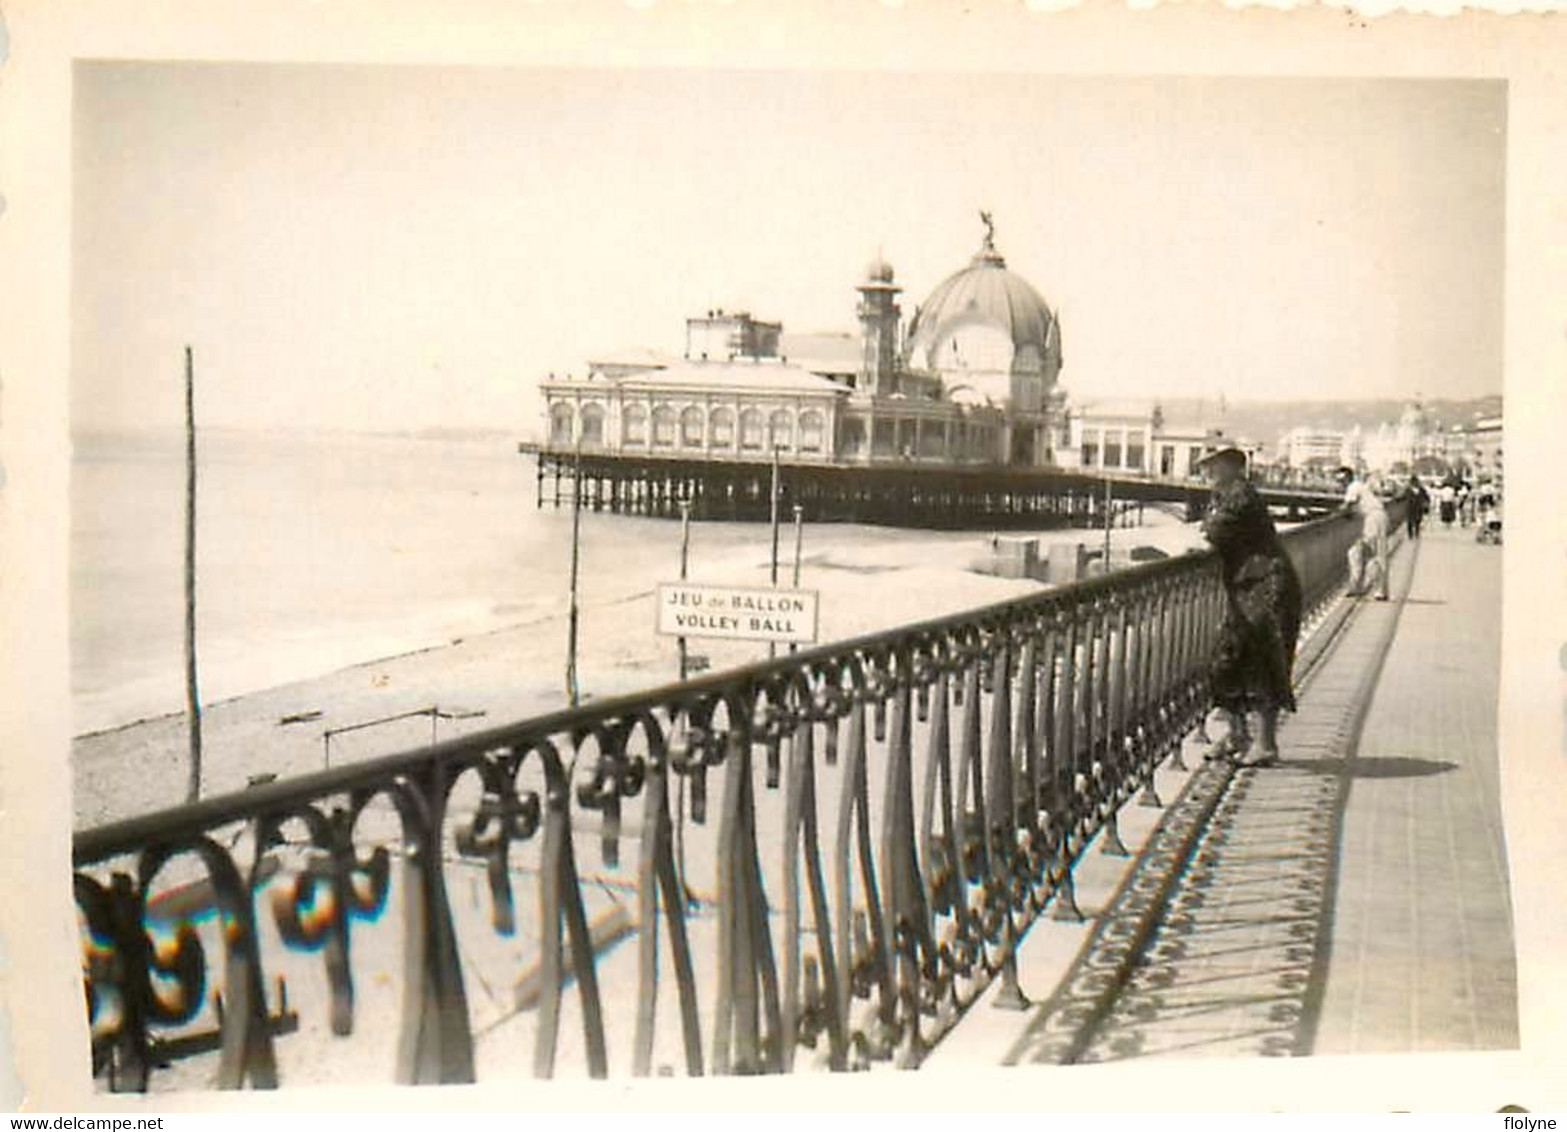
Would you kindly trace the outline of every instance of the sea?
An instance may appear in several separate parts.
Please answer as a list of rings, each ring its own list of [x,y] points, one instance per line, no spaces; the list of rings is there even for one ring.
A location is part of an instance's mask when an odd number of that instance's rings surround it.
[[[198,437],[197,640],[201,699],[209,703],[327,673],[344,667],[560,614],[568,604],[571,509],[535,506],[535,466],[508,435],[455,438],[205,430]],[[71,669],[74,734],[82,735],[183,709],[184,438],[178,433],[83,434],[74,438],[71,492]],[[678,569],[679,523],[595,514],[583,520],[583,603],[610,601],[645,589]],[[707,555],[755,549],[766,537],[754,524],[704,524],[701,540]]]

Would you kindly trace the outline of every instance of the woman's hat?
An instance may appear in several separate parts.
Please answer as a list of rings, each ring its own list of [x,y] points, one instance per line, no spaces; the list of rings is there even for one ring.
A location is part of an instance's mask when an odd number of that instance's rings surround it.
[[[1226,446],[1204,456],[1197,463],[1197,467],[1203,467],[1211,463],[1222,462],[1232,463],[1242,468],[1246,466],[1248,458],[1243,450],[1234,446]]]
[[[1335,477],[1346,477],[1353,480],[1357,474],[1353,468],[1346,465],[1342,465],[1334,471]]]

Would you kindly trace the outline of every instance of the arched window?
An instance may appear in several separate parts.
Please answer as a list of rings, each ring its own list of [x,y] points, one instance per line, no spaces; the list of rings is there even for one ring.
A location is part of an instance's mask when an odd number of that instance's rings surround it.
[[[676,415],[673,409],[666,405],[659,405],[652,412],[652,437],[654,446],[673,446],[675,441]]]
[[[732,410],[720,406],[712,411],[709,418],[711,444],[716,447],[731,447],[734,442],[734,415]]]
[[[807,410],[800,415],[800,448],[802,452],[816,453],[822,450],[824,441],[825,421],[823,414],[817,410]]]
[[[769,440],[770,446],[781,450],[788,450],[793,444],[793,419],[791,414],[788,410],[780,409],[774,411],[769,418]]]
[[[683,410],[680,415],[680,441],[683,446],[692,447],[701,447],[703,443],[704,425],[704,414],[702,408],[691,406]]]
[[[582,441],[585,446],[602,446],[604,439],[604,422],[605,414],[602,406],[595,403],[590,403],[581,410]]]
[[[764,433],[764,420],[760,411],[754,408],[744,410],[740,415],[741,447],[747,449],[761,449],[763,445]]]
[[[624,405],[622,413],[622,438],[624,444],[639,446],[647,442],[648,409],[643,405],[636,403]]]
[[[564,403],[557,403],[550,408],[550,439],[553,444],[570,445],[574,437],[574,411],[571,405]]]

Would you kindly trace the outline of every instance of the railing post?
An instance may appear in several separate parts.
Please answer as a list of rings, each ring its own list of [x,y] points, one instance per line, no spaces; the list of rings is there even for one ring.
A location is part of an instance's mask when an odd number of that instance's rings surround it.
[[[1111,594],[1105,600],[1106,608],[1098,623],[1103,660],[1096,688],[1101,705],[1101,723],[1093,753],[1101,807],[1105,812],[1101,849],[1104,854],[1120,857],[1131,856],[1119,833],[1118,814],[1122,800],[1121,753],[1119,746],[1117,705],[1122,683],[1120,668],[1125,652],[1123,598],[1118,594]]]
[[[884,1025],[901,1040],[899,1058],[901,1066],[913,1069],[923,1057],[924,1049],[919,1030],[920,950],[930,948],[924,936],[926,916],[923,885],[917,857],[913,797],[912,711],[913,680],[910,654],[903,653],[896,658],[895,688],[892,694],[891,728],[887,738],[887,766],[882,808],[881,871],[884,929],[887,934],[889,974],[893,996],[882,1004]]]
[[[404,835],[405,963],[405,993],[396,1079],[401,1084],[468,1083],[474,1080],[473,1050],[466,999],[444,880],[441,849],[447,785],[439,763],[430,762],[419,772],[399,782],[398,803]]]

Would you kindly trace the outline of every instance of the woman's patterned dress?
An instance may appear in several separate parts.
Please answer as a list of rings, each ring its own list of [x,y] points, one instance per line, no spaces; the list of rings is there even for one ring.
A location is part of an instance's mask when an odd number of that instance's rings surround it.
[[[1215,705],[1226,710],[1296,709],[1292,686],[1293,664],[1302,615],[1301,584],[1266,507],[1252,485],[1242,480],[1215,488],[1203,524],[1204,534],[1220,556],[1227,608],[1210,674]]]

